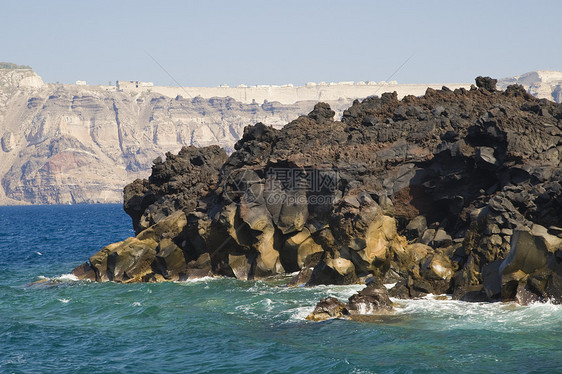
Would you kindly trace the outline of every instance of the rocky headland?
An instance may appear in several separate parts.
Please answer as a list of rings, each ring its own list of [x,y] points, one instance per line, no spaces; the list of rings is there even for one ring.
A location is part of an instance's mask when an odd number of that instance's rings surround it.
[[[421,96],[429,86],[437,90],[442,84],[403,84],[380,82],[309,83],[304,86],[283,85],[277,86],[163,87],[137,81],[118,81],[116,85],[88,85],[82,80],[72,84],[45,83],[30,67],[3,63],[0,69],[0,204],[45,204],[118,203],[122,201],[122,188],[133,179],[148,177],[153,160],[169,152],[176,153],[184,146],[203,146],[219,145],[231,154],[234,145],[243,135],[245,125],[259,122],[278,128],[299,116],[310,112],[318,101],[328,102],[337,119],[341,119],[343,111],[349,107],[354,99],[396,90],[399,99],[407,95]],[[504,88],[515,83],[523,85],[527,91],[540,98],[546,98],[560,102],[561,96],[562,72],[537,71],[501,80],[497,85]],[[454,88],[469,88],[470,84],[446,84]]]
[[[356,101],[344,113],[341,121],[334,121],[334,112],[326,103],[318,103],[308,115],[301,116],[279,130],[261,123],[246,127],[231,156],[218,147],[186,147],[177,154],[155,160],[149,180],[136,180],[125,188],[124,208],[132,219],[137,236],[106,247],[73,271],[81,279],[121,282],[181,280],[209,275],[254,279],[298,272],[289,284],[301,285],[370,283],[369,287],[346,304],[328,299],[319,304],[318,319],[331,314],[352,315],[359,310],[389,310],[385,284],[395,283],[387,295],[398,298],[415,298],[430,294],[452,294],[454,299],[469,301],[516,301],[523,304],[536,301],[562,302],[562,105],[529,95],[522,86],[512,85],[499,92],[494,79],[479,77],[471,89],[428,89],[423,97],[407,96],[399,101],[395,92]]]

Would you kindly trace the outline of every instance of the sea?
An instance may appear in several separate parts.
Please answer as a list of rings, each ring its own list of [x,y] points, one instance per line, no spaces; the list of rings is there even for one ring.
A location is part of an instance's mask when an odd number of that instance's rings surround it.
[[[243,281],[225,278],[204,278],[196,281],[144,284],[97,283],[77,280],[70,274],[71,270],[106,245],[133,236],[131,221],[119,205],[73,205],[0,207],[0,373],[450,373],[562,373],[562,306],[547,303],[521,306],[510,303],[470,303],[455,301],[445,296],[430,296],[417,300],[395,300],[396,312],[391,316],[370,318],[367,322],[340,320],[313,322],[304,319],[322,297],[333,296],[345,300],[363,286],[285,287],[288,277],[257,281]]]

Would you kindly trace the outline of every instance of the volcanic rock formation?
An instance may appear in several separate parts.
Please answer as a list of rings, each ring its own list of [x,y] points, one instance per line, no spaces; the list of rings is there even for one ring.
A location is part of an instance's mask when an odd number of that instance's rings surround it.
[[[306,317],[307,320],[317,321],[321,321],[333,318],[350,319],[358,319],[363,320],[362,316],[377,314],[385,314],[394,310],[387,290],[382,283],[375,278],[364,289],[349,297],[348,302],[344,303],[333,297],[322,298],[311,314]]]
[[[300,270],[292,284],[346,284],[362,282],[368,276],[396,286],[390,290],[390,296],[408,298],[447,292],[462,300],[516,300],[522,303],[540,300],[562,301],[562,105],[532,97],[521,86],[511,85],[504,91],[496,90],[494,79],[478,77],[471,90],[429,89],[423,97],[406,96],[400,102],[392,92],[354,102],[339,121],[333,121],[334,113],[327,104],[319,103],[309,115],[302,116],[278,130],[260,123],[246,127],[232,154],[218,170],[224,156],[217,148],[187,149],[163,162],[156,160],[150,181],[137,181],[127,188],[125,208],[133,216],[137,238],[107,247],[76,271],[95,280],[178,280],[209,273],[252,280]]]

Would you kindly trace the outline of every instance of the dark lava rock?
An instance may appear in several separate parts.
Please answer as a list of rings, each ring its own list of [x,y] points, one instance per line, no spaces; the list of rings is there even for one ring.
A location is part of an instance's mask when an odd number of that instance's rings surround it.
[[[497,79],[493,79],[489,77],[484,77],[480,76],[475,79],[477,87],[485,89],[489,91],[495,91],[496,89]]]
[[[351,296],[349,299],[346,307],[350,314],[370,314],[385,311],[389,311],[393,309],[392,303],[390,300],[388,290],[381,284],[376,284],[372,281],[366,288]]]
[[[412,297],[447,292],[464,299],[541,300],[561,298],[560,250],[553,238],[559,239],[562,222],[562,105],[529,96],[521,86],[510,86],[504,91],[497,91],[496,80],[480,76],[471,90],[428,89],[422,97],[407,96],[400,100],[394,92],[355,101],[339,121],[334,121],[332,109],[320,102],[309,115],[300,117],[278,130],[260,123],[247,127],[229,158],[219,147],[185,148],[176,156],[168,154],[165,161],[156,160],[150,179],[136,181],[125,188],[125,209],[132,217],[138,240],[152,248],[133,257],[130,243],[117,250],[123,261],[117,273],[108,268],[109,249],[89,263],[100,281],[117,275],[124,281],[186,276],[190,264],[206,253],[212,274],[251,279],[301,271],[297,282],[311,284],[349,284],[371,276],[398,283],[390,293],[397,297]],[[182,229],[156,233],[150,230],[178,210],[186,214],[187,222]],[[532,243],[525,252],[519,241]],[[174,245],[158,245],[169,238]],[[155,243],[147,243],[146,231]],[[316,259],[306,266],[307,258]]]
[[[337,299],[333,297],[328,297],[320,300],[312,313],[305,318],[308,320],[317,321],[321,321],[332,318],[344,318],[349,314],[344,303]]]
[[[133,221],[133,227],[137,234],[141,231],[160,221],[175,211],[182,210],[188,213],[197,207],[198,199],[207,193],[218,180],[218,172],[228,156],[222,148],[215,146],[200,148],[191,146],[183,148],[177,155],[166,153],[166,160],[156,159],[152,168],[152,174],[148,180],[142,180],[138,179],[124,188],[124,211],[130,215]]]
[[[377,314],[385,314],[394,310],[387,290],[379,280],[369,282],[366,288],[351,296],[346,304],[333,297],[321,299],[311,314],[306,319],[314,321],[321,321],[333,318],[353,319],[364,320],[356,317]],[[372,280],[377,278],[370,278]]]

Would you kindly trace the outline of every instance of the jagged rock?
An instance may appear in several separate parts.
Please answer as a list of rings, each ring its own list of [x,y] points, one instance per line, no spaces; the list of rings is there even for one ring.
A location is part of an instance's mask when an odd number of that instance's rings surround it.
[[[479,284],[480,285],[475,285],[469,286],[465,288],[460,288],[456,289],[453,295],[453,299],[458,300],[469,302],[487,302],[496,300],[494,299],[490,299],[484,291],[483,289],[483,285]]]
[[[78,278],[78,279],[95,281],[96,279],[96,275],[95,270],[91,267],[89,262],[86,262],[72,270],[72,274]]]
[[[136,238],[129,238],[124,241],[112,244],[106,247],[91,257],[89,261],[96,274],[96,280],[101,281],[113,281],[118,282],[139,281],[147,274],[151,273],[151,265],[156,255],[156,250],[158,243],[152,239],[140,240]]]
[[[427,228],[427,221],[425,216],[421,215],[411,220],[406,227],[404,234],[409,241],[411,241],[420,238]]]
[[[493,79],[489,77],[484,77],[480,76],[475,79],[477,87],[485,89],[489,91],[495,91],[496,89],[497,79]]]
[[[351,296],[346,304],[333,297],[321,299],[311,314],[306,317],[307,320],[317,321],[321,321],[333,318],[353,319],[362,320],[361,316],[376,314],[385,314],[390,312],[394,309],[387,290],[382,283],[371,278],[371,282],[368,283],[367,287]]]
[[[349,314],[344,303],[333,297],[328,297],[320,300],[312,313],[306,317],[307,320],[316,321],[321,321],[333,318],[343,318]]]
[[[530,229],[517,229],[512,238],[512,245],[511,250],[497,271],[501,274],[501,296],[503,301],[515,300],[524,304],[538,300],[551,299],[555,302],[562,302],[559,296],[561,291],[556,283],[556,277],[560,270],[560,262],[556,254],[562,250],[562,239],[549,234],[545,228],[539,225],[535,225]]]
[[[483,286],[483,290],[486,294],[489,299],[496,300],[501,298],[502,283],[500,269],[503,260],[499,260],[483,266],[482,270]]]
[[[335,113],[328,104],[324,103],[319,103],[314,106],[314,110],[307,115],[315,121],[320,124],[328,123],[332,121],[334,117]]]
[[[177,209],[187,213],[185,228],[167,236],[182,250],[187,264],[207,253],[214,274],[253,279],[289,272],[301,271],[293,284],[351,284],[371,276],[398,283],[390,292],[394,297],[420,297],[426,294],[448,292],[463,300],[492,300],[500,296],[504,299],[530,300],[527,291],[544,300],[560,292],[560,257],[554,244],[562,216],[562,173],[558,149],[562,132],[562,110],[560,105],[535,99],[516,86],[498,92],[492,79],[478,78],[478,89],[465,90],[429,89],[423,97],[408,96],[399,102],[396,92],[353,102],[340,121],[333,121],[328,105],[318,104],[309,116],[302,116],[278,130],[260,123],[247,127],[233,154],[220,166],[220,152],[202,150],[216,176],[201,178],[198,167],[206,164],[197,158],[168,156],[166,161],[157,160],[151,180],[134,182],[129,188],[131,215],[138,217],[139,227],[157,222]],[[517,243],[523,239],[522,227],[532,227],[533,243],[546,243],[552,247],[546,256],[526,255]],[[182,198],[185,186],[199,186]],[[194,155],[201,151],[189,150],[186,154]],[[164,277],[162,269],[153,278]]]
[[[496,164],[497,160],[494,156],[494,149],[490,147],[478,147],[477,150],[477,159],[492,166]]]
[[[333,258],[328,256],[315,267],[307,284],[308,286],[324,284],[356,284],[359,280],[355,271],[355,267],[351,261],[342,257]]]
[[[218,180],[218,171],[227,158],[226,152],[217,146],[212,146],[201,148],[191,147],[183,147],[177,155],[167,154],[166,160],[156,159],[153,166],[153,172],[148,181],[137,180],[124,188],[124,209],[132,217],[134,230],[139,233],[177,211],[182,210],[188,213],[195,209],[198,199],[206,194]]]
[[[179,274],[188,270],[183,251],[169,238],[165,238],[160,241],[158,247],[154,265],[158,272],[168,279],[169,279],[176,275],[177,275],[179,279]]]
[[[187,223],[186,214],[180,210],[172,213],[168,216],[159,221],[159,222],[140,232],[136,237],[140,240],[151,239],[155,241],[159,241],[163,238],[177,238],[183,231]]]
[[[350,315],[359,314],[370,314],[393,310],[393,306],[388,294],[388,290],[381,283],[371,282],[366,288],[351,296],[348,301],[346,308]]]

